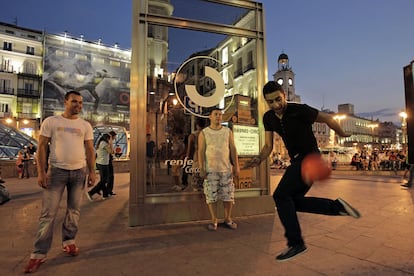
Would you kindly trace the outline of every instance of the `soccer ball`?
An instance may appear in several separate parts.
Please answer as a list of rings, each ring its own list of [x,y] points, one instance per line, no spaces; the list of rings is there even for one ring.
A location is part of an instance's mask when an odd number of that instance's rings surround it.
[[[302,162],[301,169],[302,178],[307,185],[311,184],[315,181],[323,180],[328,179],[331,174],[331,168],[329,167],[327,162],[323,159],[321,155],[316,153],[313,153],[308,155],[304,158]]]

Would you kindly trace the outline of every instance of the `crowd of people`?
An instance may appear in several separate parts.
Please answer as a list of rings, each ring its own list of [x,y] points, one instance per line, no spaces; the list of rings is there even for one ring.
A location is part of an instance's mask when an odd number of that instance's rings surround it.
[[[407,166],[407,155],[405,152],[401,151],[388,150],[384,151],[375,150],[370,152],[365,150],[353,154],[350,164],[352,166],[357,170],[369,170],[373,171],[382,170],[389,170],[397,172],[401,170],[405,170]]]

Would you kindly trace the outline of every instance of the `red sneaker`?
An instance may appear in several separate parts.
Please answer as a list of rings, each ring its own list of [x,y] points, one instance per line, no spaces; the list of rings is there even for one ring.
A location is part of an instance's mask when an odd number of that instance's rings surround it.
[[[67,253],[68,255],[73,256],[77,256],[79,253],[79,248],[74,244],[69,244],[71,245],[67,245],[63,247],[63,251]]]
[[[36,271],[42,263],[43,263],[47,260],[45,258],[43,259],[32,259],[32,257],[29,261],[29,262],[25,268],[24,269],[24,273],[32,273]]]

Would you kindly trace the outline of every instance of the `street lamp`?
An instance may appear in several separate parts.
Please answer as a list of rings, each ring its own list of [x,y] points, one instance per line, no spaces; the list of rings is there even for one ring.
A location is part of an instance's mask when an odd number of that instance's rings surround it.
[[[338,114],[332,117],[336,120],[337,120],[339,125],[341,126],[341,121],[347,117],[346,115],[342,114]],[[341,139],[338,135],[337,137],[338,144],[340,147],[341,143]]]
[[[402,137],[402,142],[404,150],[407,143],[407,120],[406,122],[407,117],[407,113],[404,111],[403,111],[399,113],[400,118],[401,116],[402,123],[401,121]]]
[[[377,126],[378,128],[378,124],[368,124],[367,127],[371,128],[371,134],[372,142],[372,146],[374,143],[374,130]]]

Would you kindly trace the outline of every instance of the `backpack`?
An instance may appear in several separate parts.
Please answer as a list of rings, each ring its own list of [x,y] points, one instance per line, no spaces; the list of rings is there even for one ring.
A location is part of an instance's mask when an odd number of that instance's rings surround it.
[[[2,184],[0,184],[0,205],[1,205],[9,201],[10,199],[10,194],[6,187]]]

